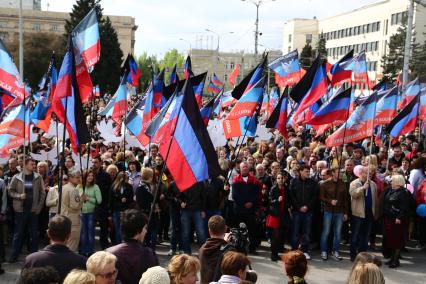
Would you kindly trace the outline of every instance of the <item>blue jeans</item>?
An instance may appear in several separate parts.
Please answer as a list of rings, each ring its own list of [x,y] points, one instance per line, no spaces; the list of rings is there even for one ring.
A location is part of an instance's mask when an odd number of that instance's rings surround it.
[[[180,211],[171,209],[170,211],[170,215],[172,230],[171,239],[170,244],[171,242],[171,250],[175,252],[179,249],[182,249],[181,234],[181,218]]]
[[[323,227],[322,231],[320,245],[322,253],[323,252],[327,252],[328,250],[328,238],[330,231],[332,225],[333,227],[333,231],[334,235],[333,240],[333,246],[332,250],[335,251],[339,251],[340,247],[341,236],[341,232],[344,214],[342,213],[338,213],[324,212],[323,219]]]
[[[36,252],[38,249],[38,215],[32,212],[15,212],[14,236],[13,237],[12,251],[11,258],[17,258],[21,251],[23,243],[23,239],[25,235],[25,230],[28,230],[29,242],[29,253]]]
[[[81,216],[81,222],[80,243],[80,253],[85,254],[92,254],[95,250],[94,246],[95,242],[95,226],[94,222],[95,218],[95,214],[93,213],[82,213]]]
[[[201,216],[201,210],[181,210],[181,215],[182,240],[183,248],[184,252],[190,255],[191,253],[190,238],[191,232],[191,221],[195,222],[194,223],[198,241],[199,246],[205,243],[206,238],[206,234],[204,230],[203,219]]]
[[[364,252],[368,250],[368,245],[371,229],[374,219],[371,212],[367,214],[365,218],[361,218],[356,216],[351,216],[351,232],[350,251],[350,255],[352,259],[360,252]]]
[[[302,234],[301,249],[304,252],[309,252],[310,240],[310,236],[312,228],[312,212],[301,213],[297,211],[293,211],[292,215],[292,238],[291,243],[292,249],[297,249],[299,245],[300,234]]]
[[[114,243],[117,244],[121,243],[122,238],[121,237],[121,227],[120,222],[121,212],[119,211],[114,211],[112,214],[112,219],[114,230]]]

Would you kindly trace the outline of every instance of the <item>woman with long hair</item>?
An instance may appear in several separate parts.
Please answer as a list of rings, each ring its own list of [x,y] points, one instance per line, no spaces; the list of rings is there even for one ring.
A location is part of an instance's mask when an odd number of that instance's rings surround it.
[[[121,212],[129,208],[133,202],[133,190],[132,186],[128,182],[128,176],[123,172],[119,172],[116,177],[111,186],[110,210],[112,213],[112,219],[114,231],[114,244],[118,244],[121,243],[121,231],[120,220]]]
[[[100,189],[96,183],[94,174],[92,170],[86,170],[83,174],[83,184],[78,185],[78,187],[80,194],[85,193],[88,199],[83,203],[81,214],[81,218],[80,249],[80,254],[88,256],[94,253],[95,249],[95,209],[97,205],[101,204],[102,200],[102,197]]]

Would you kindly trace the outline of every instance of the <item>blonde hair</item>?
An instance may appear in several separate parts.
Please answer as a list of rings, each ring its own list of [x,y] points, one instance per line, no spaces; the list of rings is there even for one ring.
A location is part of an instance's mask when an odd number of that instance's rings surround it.
[[[101,274],[104,269],[106,265],[113,263],[115,264],[117,260],[116,256],[111,253],[104,251],[98,251],[89,257],[86,263],[86,265],[87,271],[95,275],[95,276]]]
[[[376,264],[372,263],[363,263],[359,264],[352,270],[347,283],[350,284],[362,284],[366,283],[371,284],[384,284],[385,280],[383,274],[380,269]]]
[[[393,175],[391,176],[391,180],[395,182],[395,183],[401,187],[404,187],[406,183],[405,179],[402,175],[398,174],[397,175]]]
[[[150,181],[151,180],[152,180],[154,174],[153,169],[149,168],[150,167],[144,167],[143,169],[142,167],[141,174],[141,179],[146,182]]]
[[[110,173],[110,172],[115,170],[117,173],[119,172],[118,167],[116,165],[112,164],[110,165],[106,168],[106,171],[109,175]]]
[[[200,263],[198,259],[192,256],[186,254],[182,254],[180,255],[174,256],[171,260],[167,268],[167,269],[170,274],[170,278],[171,276],[172,283],[179,284],[183,278],[191,273],[195,273],[196,274],[200,269]]]
[[[83,270],[73,269],[66,277],[64,280],[63,284],[72,284],[76,283],[83,284],[95,284],[96,280],[96,276],[93,274],[89,272],[87,272]]]

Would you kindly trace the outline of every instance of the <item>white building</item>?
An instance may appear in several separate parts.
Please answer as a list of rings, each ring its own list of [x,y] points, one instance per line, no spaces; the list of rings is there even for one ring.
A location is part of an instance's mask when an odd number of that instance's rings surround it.
[[[284,26],[283,37],[283,52],[287,53],[292,50],[297,49],[301,51],[307,42],[311,42],[314,48],[321,32],[326,39],[326,46],[328,53],[328,58],[329,62],[334,63],[352,49],[357,53],[363,50],[366,51],[369,73],[369,78],[373,80],[381,77],[381,59],[388,51],[388,45],[391,35],[395,34],[403,19],[407,14],[409,0],[386,0],[372,4],[328,18],[320,20],[314,19],[293,19],[286,22]],[[414,18],[413,22],[415,27],[416,41],[421,44],[425,41],[426,23],[426,8],[420,5],[415,4]]]

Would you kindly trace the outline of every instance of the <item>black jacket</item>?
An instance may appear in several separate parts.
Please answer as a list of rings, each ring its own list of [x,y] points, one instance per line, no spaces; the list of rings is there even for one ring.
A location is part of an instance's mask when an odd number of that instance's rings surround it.
[[[111,194],[110,190],[112,182],[110,176],[106,172],[101,169],[96,175],[95,180],[96,178],[96,183],[100,189],[102,197],[102,201],[100,205],[103,209],[107,209],[108,207]]]
[[[180,196],[181,194],[174,181],[170,183],[165,195],[167,200],[168,200],[169,207],[172,212],[177,212],[179,213],[181,206],[181,201]]]
[[[180,194],[179,199],[180,199],[180,203],[184,202],[186,205],[185,209],[190,210],[199,210],[204,211],[205,209],[206,200],[205,189],[205,185],[203,182],[199,182],[194,185]]]
[[[277,201],[281,195],[282,196],[279,189],[277,185],[274,185],[270,191],[269,194],[269,214],[276,217],[282,216],[287,214],[289,206],[289,192],[287,188],[284,189],[284,198],[282,202]],[[284,212],[281,212],[281,205],[283,201],[284,203]]]
[[[308,212],[313,210],[317,204],[318,200],[318,184],[313,180],[309,178],[305,180],[298,178],[296,178],[291,181],[290,186],[289,192],[290,198],[290,205],[294,211],[299,211],[300,207],[307,206],[308,208]]]
[[[221,178],[216,177],[205,182],[205,201],[206,199],[205,208],[207,210],[216,210],[221,208],[225,196],[224,187],[224,182]]]
[[[54,245],[49,245],[37,252],[33,253],[29,255],[25,258],[25,262],[23,268],[42,267],[48,266],[52,266],[59,274],[60,278],[60,283],[62,283],[67,274],[73,269],[79,269],[86,270],[86,257],[82,256],[71,251],[67,246],[58,244],[52,244]]]
[[[143,181],[141,181],[139,186],[136,191],[136,201],[138,205],[140,210],[146,214],[149,214],[154,198],[153,194],[151,193],[151,189],[150,185]]]
[[[395,190],[391,189],[387,189],[384,193],[382,203],[383,213],[386,218],[397,219],[401,220],[408,217],[410,214],[410,204],[409,197],[405,189],[401,189]]]
[[[122,190],[116,191],[112,189],[111,188],[111,193],[110,210],[113,211],[123,211],[127,209],[130,209],[130,206],[133,202],[133,188],[130,184],[126,183],[125,182],[123,192],[120,191]],[[124,202],[122,202],[122,198],[124,198],[127,200]]]

